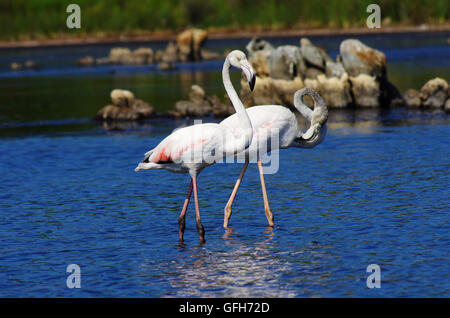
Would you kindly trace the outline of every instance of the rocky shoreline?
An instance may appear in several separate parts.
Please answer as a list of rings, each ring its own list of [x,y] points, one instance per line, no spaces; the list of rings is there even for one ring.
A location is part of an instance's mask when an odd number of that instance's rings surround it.
[[[450,113],[450,87],[445,79],[439,78],[429,79],[420,90],[409,89],[402,94],[387,77],[387,61],[384,53],[368,46],[356,39],[347,39],[341,42],[338,57],[334,61],[324,49],[315,45],[307,38],[301,38],[298,45],[283,45],[275,47],[268,41],[255,37],[246,46],[249,60],[257,73],[256,85],[251,93],[243,78],[241,85],[240,96],[245,106],[279,104],[293,109],[293,95],[299,88],[308,87],[319,92],[325,100],[329,109],[347,109],[393,107],[402,107],[430,109],[443,109]],[[220,118],[226,117],[234,113],[233,108],[226,95],[223,102],[216,96],[208,96],[200,86],[192,85],[189,99],[176,102],[172,110],[164,114],[156,114],[153,110],[149,112],[141,112],[130,100],[127,105],[112,103],[117,108],[106,107],[99,111],[95,118],[105,120],[134,120],[158,116],[181,117],[203,117],[211,115]],[[196,29],[191,29],[181,33],[176,43],[170,43],[164,52],[158,52],[154,55],[152,51],[143,49],[132,51],[128,49],[113,49],[109,57],[109,62],[116,63],[158,62],[171,64],[177,61],[198,61],[204,59],[202,46],[207,37],[206,33]],[[222,58],[221,54],[209,55],[214,59]]]

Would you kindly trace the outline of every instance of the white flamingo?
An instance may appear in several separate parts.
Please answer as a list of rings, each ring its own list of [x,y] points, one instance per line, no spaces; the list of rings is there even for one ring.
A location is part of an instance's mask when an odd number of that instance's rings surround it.
[[[254,136],[250,145],[245,151],[245,154],[238,155],[245,155],[245,162],[224,210],[224,227],[227,228],[232,211],[232,205],[241,182],[250,160],[257,159],[257,164],[260,176],[265,212],[270,227],[274,225],[274,219],[270,208],[266,190],[263,172],[261,158],[264,154],[271,151],[271,147],[270,138],[279,137],[278,148],[282,149],[290,147],[311,148],[322,142],[326,134],[327,129],[326,124],[328,117],[328,113],[326,105],[322,97],[315,90],[308,88],[304,88],[297,91],[294,96],[294,104],[296,108],[311,124],[310,128],[304,133],[299,130],[297,120],[295,114],[285,107],[276,105],[253,106],[247,109],[254,131]],[[231,129],[238,128],[240,124],[238,117],[234,114],[221,122],[220,124]],[[303,103],[303,98],[306,94],[314,100],[314,110],[312,110]],[[278,136],[273,136],[276,131]]]
[[[135,171],[150,169],[164,169],[174,172],[189,173],[191,177],[189,189],[179,219],[179,239],[182,244],[185,225],[185,215],[190,200],[192,189],[194,190],[197,229],[201,244],[205,242],[204,234],[205,232],[200,219],[200,213],[198,201],[197,176],[203,168],[221,160],[225,157],[232,156],[245,150],[252,142],[253,130],[250,119],[242,103],[232,85],[229,74],[229,68],[233,66],[242,70],[253,90],[255,83],[255,72],[242,51],[234,50],[227,55],[222,69],[223,82],[227,93],[234,107],[239,128],[233,127],[233,131],[225,125],[214,123],[199,124],[176,130],[159,143],[156,147],[145,154],[145,158],[136,167]]]

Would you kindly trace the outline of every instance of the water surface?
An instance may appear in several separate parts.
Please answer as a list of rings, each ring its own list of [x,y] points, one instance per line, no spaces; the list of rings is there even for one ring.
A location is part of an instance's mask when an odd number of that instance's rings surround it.
[[[93,72],[84,74],[41,74],[37,76],[9,76],[6,68],[0,81],[0,212],[0,296],[5,297],[302,297],[450,297],[449,266],[450,225],[449,221],[450,117],[442,111],[407,110],[403,108],[330,112],[329,132],[323,144],[311,150],[287,149],[280,152],[280,167],[278,173],[265,176],[276,227],[267,228],[256,164],[250,165],[235,202],[229,231],[222,229],[223,209],[241,168],[241,164],[218,164],[204,170],[199,177],[199,197],[203,224],[206,230],[206,245],[200,245],[196,232],[193,203],[188,209],[184,247],[178,245],[178,218],[189,183],[188,176],[162,171],[133,172],[135,167],[144,154],[175,128],[193,123],[193,119],[177,120],[159,119],[113,127],[100,125],[90,119],[97,109],[109,102],[109,91],[117,87],[129,89],[161,110],[170,109],[176,100],[186,98],[191,84],[200,82],[209,94],[224,95],[218,63],[190,71],[160,73],[149,70],[131,70],[112,73]],[[440,74],[448,79],[449,61],[441,38],[416,38],[416,42],[396,37],[368,37],[366,42],[381,46],[393,60],[389,67],[396,84],[403,85],[403,78],[420,87],[424,76]],[[86,53],[47,50],[37,55],[48,61],[47,70],[70,70],[66,62],[51,61],[46,54],[80,56]],[[68,289],[66,268],[70,263],[81,266],[81,289]],[[366,285],[368,264],[378,264],[381,268],[381,289],[369,289]],[[316,40],[336,49],[340,39]],[[16,56],[3,50],[0,57],[6,64]],[[26,58],[36,53],[24,50],[17,55]],[[231,75],[236,82],[240,75],[236,72]],[[234,45],[245,47],[245,40]],[[226,42],[216,47],[232,46]]]

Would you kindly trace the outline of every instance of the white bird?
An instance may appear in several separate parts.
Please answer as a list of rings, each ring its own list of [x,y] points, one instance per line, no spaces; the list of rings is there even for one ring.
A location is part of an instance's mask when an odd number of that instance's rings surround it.
[[[191,177],[191,182],[179,219],[179,239],[182,244],[185,225],[185,216],[192,190],[194,190],[197,229],[201,244],[205,242],[204,235],[205,231],[201,223],[197,187],[197,176],[203,168],[222,160],[222,158],[232,156],[245,150],[252,142],[253,130],[250,119],[230,80],[229,68],[233,66],[242,70],[248,81],[252,90],[255,83],[255,72],[242,51],[234,50],[227,55],[223,67],[222,74],[224,86],[236,112],[235,116],[237,123],[233,130],[222,124],[210,123],[194,125],[176,130],[159,143],[155,148],[146,153],[143,161],[138,164],[135,171],[150,169],[164,169],[174,172],[189,173]]]
[[[311,124],[310,128],[304,133],[300,132],[295,114],[285,107],[277,105],[268,105],[249,107],[247,111],[254,129],[252,142],[248,148],[238,156],[245,155],[245,162],[224,210],[224,228],[228,228],[228,224],[232,211],[232,205],[241,182],[250,160],[256,159],[259,172],[264,204],[265,213],[270,227],[274,225],[274,219],[270,208],[266,190],[261,159],[262,156],[278,147],[282,149],[290,147],[311,148],[322,142],[326,135],[327,127],[328,111],[325,103],[322,97],[315,90],[308,88],[304,88],[297,91],[294,96],[294,106]],[[220,124],[231,129],[238,128],[240,124],[238,117],[234,114],[221,122]],[[306,94],[314,100],[314,110],[312,110],[303,103],[303,99]],[[272,149],[271,138],[279,138]]]

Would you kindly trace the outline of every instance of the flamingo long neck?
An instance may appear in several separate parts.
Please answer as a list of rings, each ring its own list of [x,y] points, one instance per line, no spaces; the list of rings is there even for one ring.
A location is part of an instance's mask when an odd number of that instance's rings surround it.
[[[325,137],[327,130],[326,124],[328,116],[328,112],[324,99],[315,91],[308,88],[303,88],[295,93],[294,98],[294,105],[299,112],[311,123],[310,127],[304,134],[299,130],[297,138],[292,141],[291,146],[302,148],[312,148],[321,143]],[[303,103],[303,95],[308,95],[313,99],[314,105],[314,111],[312,110]]]
[[[253,134],[253,128],[249,117],[244,106],[241,101],[232,84],[229,73],[229,70],[231,66],[228,57],[227,57],[224,63],[222,73],[223,80],[224,86],[229,98],[230,99],[239,119],[241,126],[240,128],[241,130],[238,135],[235,134],[235,139],[230,141],[228,137],[225,141],[224,150],[227,154],[236,154],[246,149],[250,144],[252,140]]]

